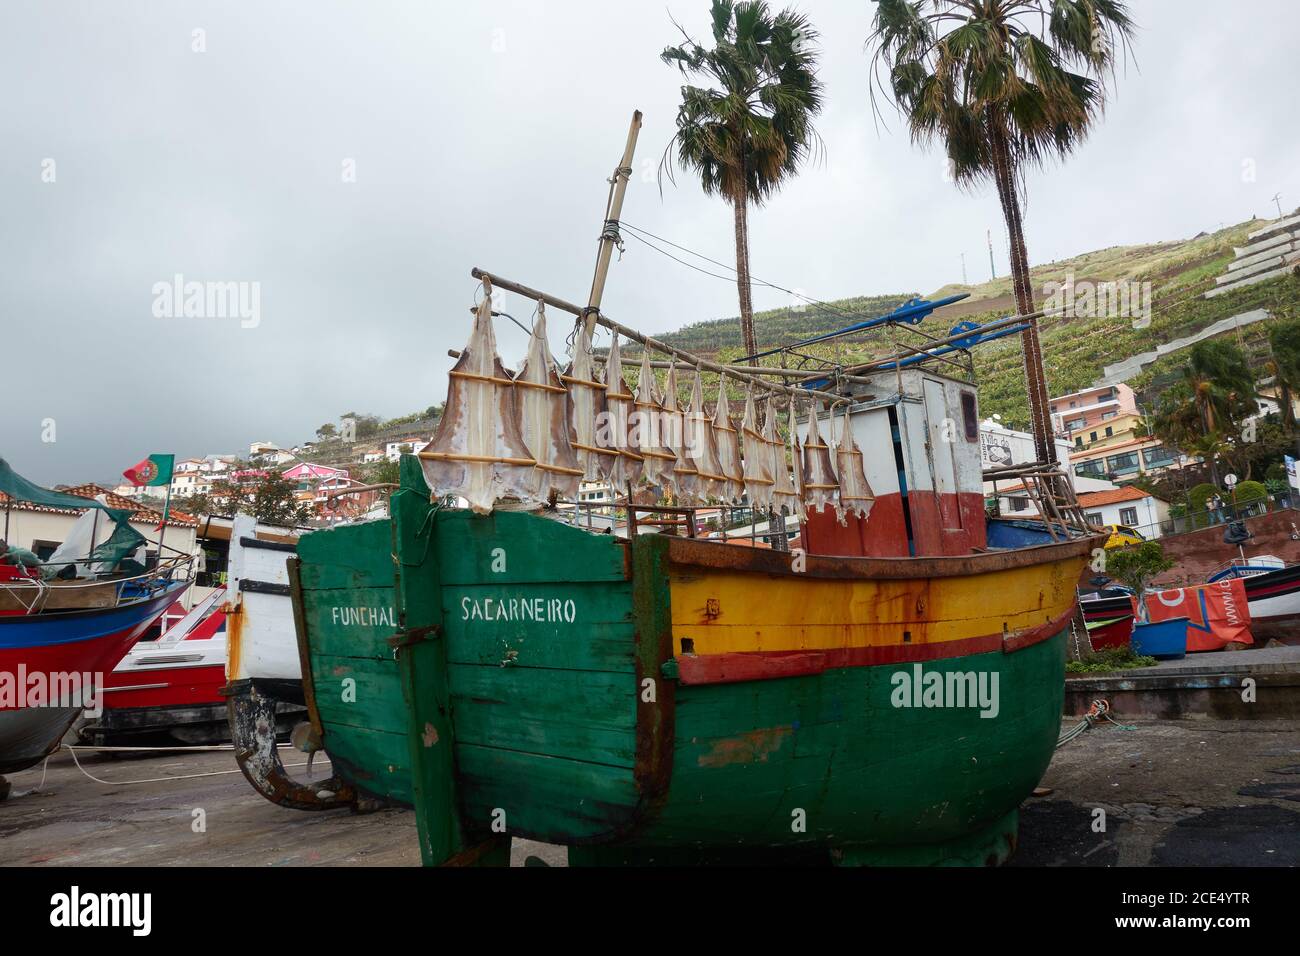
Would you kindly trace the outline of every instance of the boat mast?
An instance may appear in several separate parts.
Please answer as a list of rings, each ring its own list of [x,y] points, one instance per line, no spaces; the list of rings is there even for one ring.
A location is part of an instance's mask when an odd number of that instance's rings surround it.
[[[633,170],[632,163],[637,141],[642,123],[642,113],[638,110],[633,114],[623,155],[610,180],[610,191],[600,238],[594,275],[587,306],[582,314],[585,334],[590,336],[594,330],[613,253],[616,248],[621,248],[619,221],[628,183]]]

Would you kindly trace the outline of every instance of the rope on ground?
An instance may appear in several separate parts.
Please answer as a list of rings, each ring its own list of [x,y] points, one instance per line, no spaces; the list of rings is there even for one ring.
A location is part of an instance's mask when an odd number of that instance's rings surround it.
[[[1056,748],[1063,746],[1094,726],[1103,719],[1115,725],[1123,730],[1136,731],[1137,727],[1118,723],[1110,714],[1110,705],[1106,699],[1094,699],[1089,711],[1079,723],[1060,736],[1056,744]]]
[[[9,798],[14,798],[23,797],[37,793],[41,791],[45,783],[49,760],[54,755],[50,754],[42,763],[42,776],[40,781],[36,787],[23,791],[14,791],[9,794]]]
[[[139,780],[111,781],[98,778],[82,767],[76,753],[76,749],[102,749],[100,748],[74,748],[65,744],[62,749],[66,749],[71,753],[74,763],[79,771],[94,782],[111,786],[131,785],[189,779],[243,772],[239,768],[228,770],[149,778]],[[307,766],[308,762],[286,765],[285,769]],[[157,748],[163,750],[171,750],[183,748]],[[329,757],[324,758],[328,763]]]

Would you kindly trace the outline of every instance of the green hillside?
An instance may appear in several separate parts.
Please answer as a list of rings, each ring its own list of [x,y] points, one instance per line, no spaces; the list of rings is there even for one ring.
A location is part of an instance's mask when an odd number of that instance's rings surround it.
[[[1132,317],[1049,317],[1040,324],[1050,392],[1055,396],[1086,387],[1102,376],[1103,368],[1176,338],[1192,334],[1221,319],[1261,307],[1278,316],[1300,316],[1300,279],[1288,275],[1209,300],[1200,298],[1234,257],[1233,247],[1245,244],[1247,234],[1261,227],[1261,220],[1252,220],[1190,239],[1146,245],[1112,247],[1031,268],[1038,306],[1043,305],[1048,285],[1072,275],[1075,282],[1151,282],[1152,321],[1147,328],[1134,329]],[[996,413],[1015,428],[1028,426],[1027,401],[1019,337],[1010,337],[974,350],[975,365],[981,386],[981,411],[987,415]],[[904,295],[854,298],[827,303],[830,309],[774,310],[756,315],[756,332],[761,349],[795,341],[849,324],[840,313],[883,314],[912,296]],[[970,298],[936,313],[921,326],[933,337],[943,334],[960,319],[984,322],[1014,313],[1010,276],[977,285],[948,285],[925,296],[932,299],[960,292],[970,292]],[[742,357],[738,318],[695,323],[662,338],[671,344],[727,362]],[[880,333],[869,333],[804,350],[844,362],[869,360],[893,352],[888,339]],[[1128,382],[1136,390],[1161,385],[1186,359],[1175,352]],[[1241,340],[1258,365],[1263,365],[1267,322],[1241,329]],[[903,331],[891,333],[901,342],[920,344],[920,338]]]

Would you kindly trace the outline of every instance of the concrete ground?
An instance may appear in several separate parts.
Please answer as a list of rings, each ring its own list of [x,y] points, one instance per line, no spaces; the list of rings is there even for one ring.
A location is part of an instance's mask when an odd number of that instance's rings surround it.
[[[1291,720],[1243,720],[1116,718],[1135,729],[1129,732],[1105,721],[1059,749],[1041,784],[1054,792],[1023,804],[1019,847],[1013,866],[1300,866],[1300,724]],[[1104,810],[1104,833],[1094,830],[1103,820],[1095,811]]]
[[[1142,720],[1132,720],[1133,732],[1103,722],[1058,750],[1042,784],[1053,792],[1024,803],[1019,850],[1012,866],[1300,865],[1300,726],[1293,721]],[[255,793],[235,768],[231,752],[175,753],[124,758],[81,753],[82,766],[107,784],[87,779],[64,750],[49,761],[43,785],[41,767],[10,776],[14,795],[0,803],[0,865],[143,865],[268,866],[333,865],[418,866],[414,814],[400,809],[358,814],[341,811],[311,813],[277,808]],[[521,867],[530,856],[554,866],[566,864],[565,849],[516,839],[511,864]],[[329,769],[318,761],[314,776],[323,780]],[[1097,807],[1105,811],[1104,832],[1098,830]],[[285,754],[286,764],[301,763],[300,756]]]

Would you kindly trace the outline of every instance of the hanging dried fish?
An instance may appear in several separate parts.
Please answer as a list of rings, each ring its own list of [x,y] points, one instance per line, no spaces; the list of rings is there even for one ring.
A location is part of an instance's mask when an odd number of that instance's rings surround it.
[[[677,456],[667,445],[664,432],[664,421],[667,415],[657,388],[657,383],[650,361],[650,351],[646,349],[643,354],[634,407],[630,422],[630,442],[634,451],[642,457],[642,481],[661,490],[671,484]]]
[[[851,514],[866,520],[874,502],[874,495],[865,474],[863,454],[856,445],[847,404],[844,411],[836,456],[840,491],[839,498],[840,521],[844,524],[846,516]]]
[[[766,512],[772,510],[775,481],[773,468],[775,457],[764,431],[771,426],[774,415],[769,397],[766,425],[762,427],[758,424],[754,390],[752,384],[747,389],[745,409],[741,429],[743,444],[743,466],[744,488],[753,509]]]
[[[718,491],[724,502],[739,502],[744,494],[744,474],[740,451],[739,434],[730,417],[725,379],[719,379],[719,396],[713,421],[717,445],[719,471],[723,478],[723,487]]]
[[[804,513],[802,494],[796,484],[801,468],[801,454],[798,442],[795,416],[792,398],[790,410],[790,432],[787,444],[775,440],[774,457],[774,485],[772,495],[772,504],[775,511],[802,517]],[[764,427],[764,435],[775,439],[775,408],[769,398],[768,417]]]
[[[605,411],[605,385],[596,375],[591,343],[591,337],[584,324],[579,321],[573,349],[573,359],[566,374],[561,379],[568,387],[569,395],[568,406],[570,427],[574,437],[572,444],[577,456],[578,466],[582,471],[581,481],[596,482],[601,480],[608,467],[607,462],[614,453],[597,446],[597,429]]]
[[[614,456],[605,458],[603,476],[609,481],[616,495],[625,492],[629,484],[635,484],[640,478],[644,459],[629,446],[629,420],[633,407],[634,397],[628,390],[622,376],[621,354],[618,334],[614,332],[613,341],[606,362],[605,416],[597,429],[596,442],[598,447],[616,452]]]
[[[544,305],[539,299],[537,316],[524,365],[515,379],[516,402],[519,407],[524,441],[536,463],[536,495],[545,501],[553,495],[576,500],[582,475],[572,443],[574,439],[568,414],[568,390],[564,388],[547,340]]]
[[[477,311],[471,337],[451,373],[444,414],[429,447],[419,453],[426,481],[435,495],[455,495],[465,498],[473,512],[488,514],[498,500],[512,496],[528,504],[538,504],[535,462],[522,436],[516,406],[514,383],[508,376],[497,352],[491,317],[491,286],[485,281],[485,295]]]
[[[839,486],[832,463],[831,450],[821,437],[818,422],[818,410],[815,404],[809,411],[808,435],[803,447],[802,475],[801,492],[808,511],[823,511],[828,504],[838,508]]]
[[[704,406],[701,376],[697,369],[692,390],[691,404],[686,416],[686,426],[688,453],[696,474],[697,499],[702,502],[712,497],[722,497],[727,480],[722,473],[718,460],[717,441],[713,424],[704,410]]]
[[[669,370],[663,394],[665,443],[674,453],[676,460],[672,475],[673,487],[677,505],[683,507],[690,507],[699,499],[698,473],[688,451],[688,440],[686,419],[678,400],[679,390],[675,360]]]

